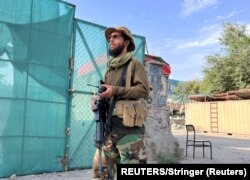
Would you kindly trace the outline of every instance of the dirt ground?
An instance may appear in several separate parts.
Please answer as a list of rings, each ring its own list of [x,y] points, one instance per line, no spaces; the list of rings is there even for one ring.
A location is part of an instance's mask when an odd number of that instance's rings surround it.
[[[202,153],[201,148],[196,148],[196,156],[194,160],[192,157],[192,148],[188,149],[189,151],[187,158],[184,153],[180,164],[208,164],[206,163],[213,164],[250,164],[250,136],[242,136],[222,134],[206,133],[199,133],[199,138],[205,140],[210,140],[212,143],[213,149],[212,147],[213,153],[213,159],[211,160],[209,156],[209,149],[206,149],[205,154],[205,158],[202,157]],[[38,175],[18,176],[13,175],[13,176],[9,178],[1,179],[2,180],[12,179],[13,180],[17,179],[18,180],[91,180],[92,173],[90,168],[85,170],[78,170],[66,172],[58,173],[46,173]],[[181,129],[172,129],[173,134],[178,140],[180,147],[185,154],[185,142],[186,134],[185,130],[180,128]]]
[[[249,164],[250,162],[250,136],[230,135],[225,134],[207,133],[199,133],[198,138],[202,140],[208,140],[212,142],[212,152],[213,158],[211,161],[209,154],[209,149],[207,148],[205,152],[205,158],[202,157],[202,148],[196,148],[195,159],[192,158],[192,150],[189,146],[188,153],[188,157],[184,156],[181,162],[183,165],[184,163],[193,164],[195,163],[202,164],[208,163],[213,164]],[[181,148],[184,150],[186,149],[185,144],[186,137],[186,133],[183,128],[179,130],[174,130],[172,131],[175,137],[177,137]]]

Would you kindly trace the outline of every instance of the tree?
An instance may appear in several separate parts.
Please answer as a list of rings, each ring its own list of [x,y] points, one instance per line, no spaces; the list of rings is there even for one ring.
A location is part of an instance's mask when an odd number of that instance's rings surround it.
[[[204,81],[202,85],[203,89],[207,89],[210,92],[218,92],[216,93],[224,92],[232,90],[236,90],[250,87],[250,36],[246,32],[246,28],[244,25],[240,25],[227,23],[228,24],[224,24],[224,27],[222,35],[220,39],[222,45],[223,45],[225,53],[222,55],[217,54],[207,57],[207,66],[204,70]]]
[[[200,88],[201,82],[199,80],[196,80],[192,81],[182,82],[174,89],[174,93],[177,95],[188,96],[190,94],[195,94],[200,93]]]

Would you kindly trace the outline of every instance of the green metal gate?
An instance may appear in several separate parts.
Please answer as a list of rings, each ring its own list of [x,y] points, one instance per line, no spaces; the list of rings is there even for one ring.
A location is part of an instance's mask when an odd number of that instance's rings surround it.
[[[93,143],[95,126],[93,113],[90,109],[90,101],[92,94],[98,90],[86,84],[96,85],[103,76],[106,69],[108,45],[104,36],[105,27],[78,19],[74,19],[75,6],[59,0],[1,0],[0,5],[0,177],[7,177],[13,174],[22,175],[62,171],[75,169],[90,168],[95,148]],[[145,41],[144,37],[134,35],[136,47],[134,54],[137,59],[143,62],[144,57]]]
[[[63,171],[64,167],[61,163],[61,159],[64,157],[66,144],[65,132],[69,106],[68,99],[69,95],[68,91],[69,85],[69,70],[68,66],[69,62],[73,29],[73,22],[75,7],[64,2],[53,0],[1,0],[0,3],[0,177],[7,177],[13,174],[21,175],[48,172]]]

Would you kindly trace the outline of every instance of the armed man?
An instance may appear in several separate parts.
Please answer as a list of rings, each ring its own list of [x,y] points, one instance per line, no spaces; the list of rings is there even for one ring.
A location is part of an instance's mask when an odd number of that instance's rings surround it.
[[[104,99],[107,103],[109,107],[107,113],[104,131],[104,142],[102,148],[102,158],[100,158],[100,151],[97,150],[93,160],[93,179],[109,179],[106,174],[111,174],[111,179],[115,179],[116,171],[116,164],[135,164],[146,163],[147,157],[145,146],[145,132],[144,121],[146,117],[147,109],[145,98],[146,100],[149,95],[149,85],[146,73],[143,64],[134,58],[132,53],[135,49],[135,44],[131,32],[125,27],[119,26],[106,29],[105,36],[109,44],[109,54],[111,57],[108,63],[108,68],[105,74],[105,82],[100,86],[104,87],[104,91],[100,93],[98,98],[94,97],[92,99],[91,103],[93,112],[94,111],[99,98]],[[101,162],[107,166],[107,171],[100,171],[99,166]]]

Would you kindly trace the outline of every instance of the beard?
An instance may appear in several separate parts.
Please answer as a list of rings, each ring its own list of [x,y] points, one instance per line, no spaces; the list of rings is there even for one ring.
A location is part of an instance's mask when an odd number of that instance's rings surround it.
[[[125,45],[118,45],[116,48],[112,49],[109,48],[109,55],[113,57],[117,57],[118,56],[122,53],[124,46]]]

